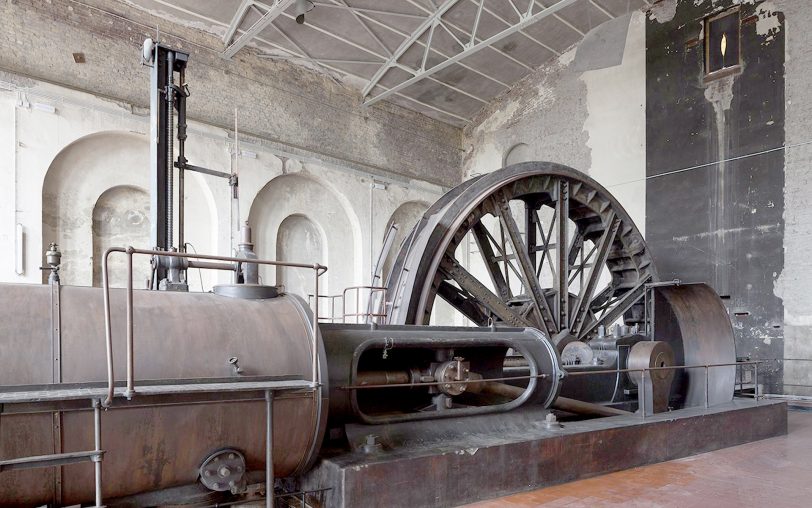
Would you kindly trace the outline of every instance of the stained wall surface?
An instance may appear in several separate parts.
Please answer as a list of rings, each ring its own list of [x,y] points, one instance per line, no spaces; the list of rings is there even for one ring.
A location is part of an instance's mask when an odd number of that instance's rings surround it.
[[[632,14],[626,28],[619,20],[599,26],[591,38],[605,46],[589,48],[586,42],[536,71],[487,108],[465,129],[463,177],[496,170],[516,144],[533,159],[562,162],[593,176],[621,200],[651,244],[662,278],[710,282],[724,297],[736,331],[738,356],[764,360],[769,377],[762,379],[764,390],[812,396],[812,298],[809,291],[812,215],[807,204],[812,188],[809,169],[812,156],[809,124],[812,87],[812,26],[812,4],[803,0],[662,0],[646,11]],[[743,69],[729,78],[703,83],[704,18],[733,7],[741,8]],[[612,49],[619,32],[626,34],[621,60]]]

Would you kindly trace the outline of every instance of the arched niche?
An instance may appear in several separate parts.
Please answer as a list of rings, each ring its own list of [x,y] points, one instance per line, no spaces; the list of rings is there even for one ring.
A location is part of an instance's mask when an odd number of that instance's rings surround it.
[[[360,266],[357,261],[360,254],[358,232],[360,228],[357,217],[346,209],[339,196],[330,188],[312,176],[297,173],[278,176],[269,182],[259,191],[250,208],[249,223],[253,228],[255,248],[260,258],[271,259],[280,259],[278,235],[284,220],[292,216],[305,218],[322,235],[321,260],[307,259],[309,252],[285,252],[286,260],[296,262],[304,260],[309,263],[315,261],[328,266],[329,270],[320,282],[320,294],[338,293],[360,279]],[[276,270],[272,267],[260,266],[260,277],[264,283],[277,284]],[[298,219],[291,224],[301,226],[305,223]],[[312,271],[304,271],[308,277],[313,275]],[[287,267],[286,271],[301,270]]]
[[[125,245],[149,245],[150,237],[149,204],[149,194],[142,188],[131,186],[117,186],[104,191],[97,201],[92,214],[93,250],[93,286],[102,286],[102,261],[104,253],[109,247]],[[116,287],[126,287],[126,260],[124,256],[110,256],[109,265],[110,285]],[[135,287],[141,287],[141,281],[146,281],[150,275],[150,266],[145,263],[134,263],[133,270]]]
[[[421,201],[408,201],[403,203],[394,211],[389,220],[384,233],[387,234],[393,226],[397,228],[394,241],[386,257],[383,261],[383,265],[380,273],[382,282],[387,280],[398,252],[411,231],[429,207],[429,204]]]
[[[149,142],[145,135],[121,131],[103,131],[80,138],[62,149],[50,164],[43,183],[42,245],[46,246],[51,242],[57,242],[63,255],[60,276],[64,284],[89,286],[94,283],[94,272],[100,273],[101,254],[94,253],[94,211],[102,196],[109,190],[121,187],[146,190],[150,188],[149,171]],[[216,249],[214,230],[217,226],[217,217],[206,182],[197,175],[186,179],[187,213],[186,237],[199,251],[211,253]],[[129,237],[120,234],[115,240],[123,242],[118,246],[130,245],[140,248],[150,248],[149,240],[140,235]],[[189,277],[192,290],[200,287],[200,276],[190,271]],[[134,269],[149,265],[149,260],[144,256],[135,256]],[[124,272],[117,267],[110,270],[111,279],[123,280]],[[135,288],[143,288],[143,281],[134,277]],[[113,254],[109,259],[114,263],[123,254]],[[204,286],[209,274],[203,273]]]
[[[507,166],[523,162],[527,162],[533,160],[529,144],[524,143],[518,143],[507,149],[503,158],[503,166]]]
[[[278,261],[300,262],[312,264],[324,259],[324,240],[320,228],[307,217],[298,214],[289,216],[282,221],[277,232],[277,257]],[[276,274],[278,284],[284,285],[286,292],[296,294],[305,298],[310,294],[314,294],[315,290],[314,273],[299,269],[290,269],[283,267],[277,267]]]

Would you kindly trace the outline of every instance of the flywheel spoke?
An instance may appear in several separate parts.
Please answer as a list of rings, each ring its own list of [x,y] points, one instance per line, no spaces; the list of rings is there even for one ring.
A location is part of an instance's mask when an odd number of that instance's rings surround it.
[[[491,280],[500,297],[505,301],[511,298],[511,292],[506,280],[506,274],[502,272],[493,250],[493,245],[491,244],[490,235],[486,228],[480,221],[473,226],[472,231],[480,253],[482,257]],[[507,257],[502,253],[503,258]]]
[[[568,234],[569,200],[569,185],[566,180],[560,179],[557,186],[556,216],[559,217],[557,231],[556,251],[557,255],[557,269],[556,286],[558,318],[558,330],[569,328],[569,259],[568,252],[565,248],[569,241]]]
[[[537,319],[539,329],[548,334],[557,332],[556,324],[549,306],[536,274],[535,268],[529,257],[527,247],[522,240],[519,229],[509,207],[509,203],[503,193],[495,196],[496,205],[500,221],[508,235],[513,252],[519,264],[523,283],[528,292],[534,306],[533,313]]]
[[[456,260],[446,255],[441,266],[441,271],[450,279],[456,282],[462,290],[466,291],[470,295],[469,300],[476,301],[482,305],[492,314],[511,326],[524,327],[532,327],[534,325],[522,317],[512,311],[510,307],[469,272]]]
[[[590,307],[593,294],[597,287],[601,275],[620,224],[619,220],[613,212],[610,215],[607,226],[602,236],[596,244],[596,253],[594,258],[587,277],[586,284],[582,287],[575,304],[574,311],[570,325],[570,329],[573,335],[578,336],[584,324],[587,311]]]

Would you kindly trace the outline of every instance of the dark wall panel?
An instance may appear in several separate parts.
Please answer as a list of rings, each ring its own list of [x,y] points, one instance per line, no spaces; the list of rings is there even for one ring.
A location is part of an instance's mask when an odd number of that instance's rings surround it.
[[[708,282],[726,299],[737,336],[737,355],[768,360],[783,358],[783,304],[773,293],[774,280],[783,269],[784,105],[784,30],[760,36],[756,28],[758,5],[741,5],[741,68],[716,79],[706,81],[704,65],[704,19],[734,6],[732,0],[708,2],[679,1],[675,17],[665,23],[649,17],[646,28],[647,112],[647,207],[646,232],[661,278]],[[772,361],[766,366],[768,390],[781,390],[780,363]]]

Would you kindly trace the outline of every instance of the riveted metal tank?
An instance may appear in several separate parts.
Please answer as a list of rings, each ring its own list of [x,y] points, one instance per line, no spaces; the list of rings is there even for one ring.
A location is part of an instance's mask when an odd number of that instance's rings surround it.
[[[261,300],[246,300],[210,294],[134,291],[134,366],[136,395],[128,403],[115,405],[101,414],[104,499],[196,483],[201,462],[213,451],[226,447],[243,452],[248,471],[265,469],[265,402],[263,397],[237,401],[233,394],[223,393],[220,401],[192,404],[179,397],[176,404],[149,406],[146,398],[142,404],[137,394],[139,382],[199,378],[220,379],[238,375],[306,379],[312,378],[313,314],[299,297],[287,295]],[[0,288],[0,386],[90,382],[107,383],[103,294],[100,288],[3,284]],[[0,410],[0,459],[93,449],[93,412],[72,406],[59,413],[16,414],[10,403]],[[276,476],[290,476],[306,470],[317,455],[325,429],[327,404],[310,390],[280,393],[273,400],[274,470]],[[58,503],[65,505],[93,501],[93,464],[83,463],[63,467],[4,472],[0,477],[0,502],[1,506]],[[120,383],[126,375],[126,317],[125,290],[110,290],[115,376]],[[323,379],[327,379],[321,336],[316,337]],[[237,358],[241,374],[237,374],[231,358]],[[59,320],[52,320],[52,312],[58,313]]]

